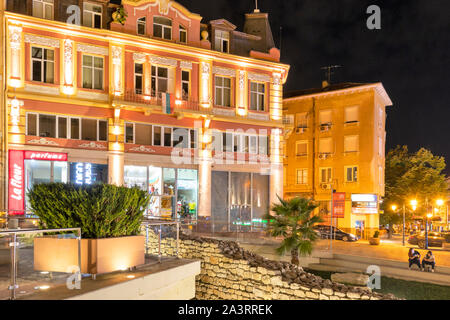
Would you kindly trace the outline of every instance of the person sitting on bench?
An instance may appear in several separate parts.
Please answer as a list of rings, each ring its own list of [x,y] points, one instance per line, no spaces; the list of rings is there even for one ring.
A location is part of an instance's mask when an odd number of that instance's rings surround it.
[[[435,258],[431,251],[428,251],[428,252],[425,257],[424,257],[422,261],[422,266],[424,272],[426,266],[431,266],[431,272],[434,272],[435,268]]]
[[[409,262],[409,269],[411,270],[412,265],[415,264],[418,266],[419,270],[421,270],[420,259],[420,253],[414,249],[412,248],[411,247],[408,254]]]

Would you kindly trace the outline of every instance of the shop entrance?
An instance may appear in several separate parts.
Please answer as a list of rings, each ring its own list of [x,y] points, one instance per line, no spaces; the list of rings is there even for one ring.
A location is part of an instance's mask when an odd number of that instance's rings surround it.
[[[355,223],[356,235],[362,239],[364,238],[365,230],[365,221],[361,220],[357,220]]]

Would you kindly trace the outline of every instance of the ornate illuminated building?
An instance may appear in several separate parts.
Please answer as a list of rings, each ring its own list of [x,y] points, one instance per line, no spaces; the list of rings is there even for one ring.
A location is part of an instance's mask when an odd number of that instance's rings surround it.
[[[381,83],[366,84],[348,83],[328,85],[325,81],[322,88],[304,90],[286,94],[284,98],[283,112],[290,123],[286,149],[284,153],[284,197],[304,196],[313,198],[319,205],[318,211],[325,216],[326,224],[330,223],[332,190],[336,190],[335,199],[333,224],[344,231],[355,233],[366,238],[379,229],[379,203],[385,192],[384,178],[386,130],[386,107],[393,104]]]
[[[125,0],[119,5],[106,0],[8,0],[2,13],[3,31],[6,40],[2,60],[3,65],[2,144],[3,206],[17,212],[27,209],[26,190],[34,184],[42,182],[71,182],[81,184],[99,181],[128,186],[137,186],[153,194],[152,215],[187,215],[210,218],[219,223],[225,223],[257,221],[267,210],[269,202],[283,194],[281,148],[282,142],[282,87],[287,78],[289,66],[279,63],[280,53],[274,44],[267,14],[256,11],[245,16],[244,31],[237,31],[233,24],[223,19],[201,23],[202,17],[189,11],[174,1],[152,0]]]

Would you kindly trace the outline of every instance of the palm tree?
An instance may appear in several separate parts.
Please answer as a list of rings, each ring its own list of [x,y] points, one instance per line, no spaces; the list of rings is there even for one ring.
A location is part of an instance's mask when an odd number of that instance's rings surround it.
[[[268,213],[265,217],[268,221],[267,233],[274,237],[282,236],[284,238],[280,246],[276,250],[279,255],[282,255],[289,250],[291,254],[291,263],[299,265],[299,254],[302,256],[311,255],[314,242],[319,238],[317,234],[313,229],[314,225],[323,221],[319,216],[311,215],[317,206],[312,200],[298,197],[288,200],[284,200],[278,197],[280,203],[273,205],[271,209],[275,215]]]

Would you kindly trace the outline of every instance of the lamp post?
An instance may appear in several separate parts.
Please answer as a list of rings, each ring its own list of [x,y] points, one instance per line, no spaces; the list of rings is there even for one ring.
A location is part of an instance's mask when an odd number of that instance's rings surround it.
[[[441,210],[444,204],[444,200],[440,199],[436,200],[436,202],[437,207],[436,210],[439,216],[440,218],[441,216],[441,211],[443,210]],[[448,222],[448,217],[446,217],[447,221],[446,219],[446,225]]]
[[[433,215],[430,213],[429,213],[425,216],[427,217],[426,222],[425,236],[426,238],[425,249],[428,249],[428,220],[432,218]]]

